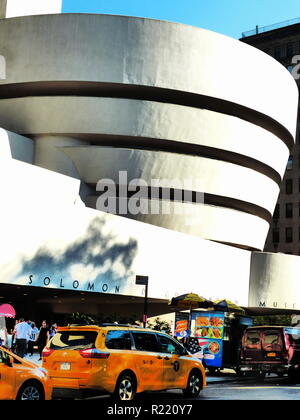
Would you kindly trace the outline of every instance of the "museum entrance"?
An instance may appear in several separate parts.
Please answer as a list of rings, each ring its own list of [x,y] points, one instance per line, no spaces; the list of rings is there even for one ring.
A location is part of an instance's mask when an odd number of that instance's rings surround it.
[[[144,301],[144,297],[137,297],[112,294],[66,290],[59,289],[27,286],[13,285],[0,283],[0,304],[4,303],[8,303],[12,305],[16,312],[16,319],[23,317],[27,317],[31,320],[39,323],[43,320],[56,322],[61,325],[65,325],[72,317],[73,313],[89,315],[93,318],[98,319],[104,322],[122,322],[131,320],[142,321],[143,317]],[[168,305],[168,300],[148,298],[148,317],[156,316],[170,312],[170,308]],[[15,321],[7,319],[8,324]]]

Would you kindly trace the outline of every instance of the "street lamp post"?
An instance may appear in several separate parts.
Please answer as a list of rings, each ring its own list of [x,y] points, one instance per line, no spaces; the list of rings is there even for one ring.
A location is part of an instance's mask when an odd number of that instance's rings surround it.
[[[143,323],[143,327],[146,328],[147,324],[148,306],[148,280],[149,280],[148,276],[143,276],[137,275],[136,278],[136,284],[145,286],[145,293],[144,304]]]

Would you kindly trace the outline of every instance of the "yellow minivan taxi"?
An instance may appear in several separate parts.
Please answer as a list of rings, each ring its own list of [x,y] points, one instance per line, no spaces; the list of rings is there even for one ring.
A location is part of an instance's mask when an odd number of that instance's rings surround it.
[[[8,351],[2,347],[0,347],[0,400],[50,400],[52,395],[52,389],[51,382],[45,370],[31,362],[25,360]]]
[[[136,394],[145,391],[154,391],[170,389],[182,389],[187,396],[195,398],[206,385],[205,371],[200,361],[189,353],[182,345],[166,334],[148,329],[111,324],[104,324],[100,326],[73,326],[60,328],[56,334],[48,343],[43,352],[43,367],[47,369],[53,383],[53,397],[68,398],[82,397],[104,393],[113,394],[118,400],[132,400]]]

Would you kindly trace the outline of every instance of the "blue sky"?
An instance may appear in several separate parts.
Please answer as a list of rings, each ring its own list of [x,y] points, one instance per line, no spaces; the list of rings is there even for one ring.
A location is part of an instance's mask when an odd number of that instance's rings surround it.
[[[300,17],[300,0],[253,0],[63,0],[63,12],[68,13],[95,13],[114,14],[134,16],[141,16],[151,18],[178,22],[208,29],[236,38],[240,38],[242,32],[249,30],[254,29],[256,25],[261,26],[271,25],[278,22]]]

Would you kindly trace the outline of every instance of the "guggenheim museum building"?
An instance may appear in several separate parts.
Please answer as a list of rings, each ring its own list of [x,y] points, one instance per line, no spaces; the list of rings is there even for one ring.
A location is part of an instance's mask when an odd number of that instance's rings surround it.
[[[11,16],[8,12],[13,0],[0,1],[0,180],[1,190],[0,247],[0,302],[12,303],[20,316],[26,311],[32,318],[76,312],[95,314],[140,314],[143,306],[144,286],[136,283],[136,275],[148,276],[149,316],[167,312],[169,298],[192,291],[210,299],[226,299],[250,308],[300,309],[300,257],[262,252],[295,136],[298,105],[298,91],[295,81],[287,70],[268,55],[237,40],[200,28],[164,21],[124,16],[88,14],[61,14],[55,0],[46,2],[54,9],[21,11]]]

